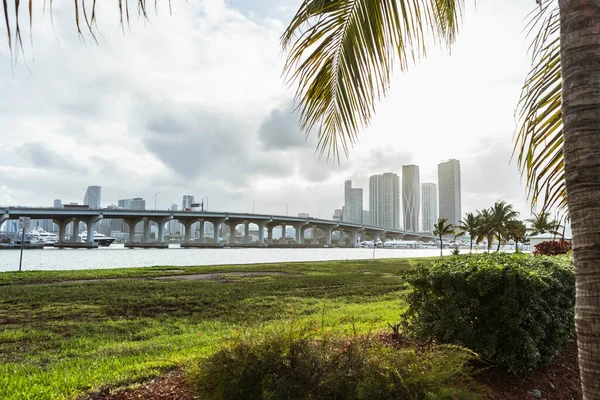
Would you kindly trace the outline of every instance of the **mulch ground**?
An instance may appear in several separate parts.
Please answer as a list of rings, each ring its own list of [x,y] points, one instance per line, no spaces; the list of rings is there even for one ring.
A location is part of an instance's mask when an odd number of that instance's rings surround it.
[[[557,359],[550,365],[528,378],[523,379],[507,373],[496,368],[492,368],[478,375],[476,379],[492,389],[493,393],[489,398],[497,400],[537,399],[560,400],[582,400],[582,395],[580,383],[577,346],[574,342],[566,345]]]
[[[489,400],[532,400],[536,399],[553,400],[582,400],[579,375],[577,348],[576,343],[571,343],[565,346],[561,354],[554,363],[539,371],[529,378],[520,378],[496,368],[490,368],[481,373],[477,374],[476,379],[491,389]],[[132,389],[128,389],[112,394],[99,394],[89,400],[193,400],[199,398],[195,392],[194,387],[183,378],[181,371],[175,371],[156,379],[145,385]]]

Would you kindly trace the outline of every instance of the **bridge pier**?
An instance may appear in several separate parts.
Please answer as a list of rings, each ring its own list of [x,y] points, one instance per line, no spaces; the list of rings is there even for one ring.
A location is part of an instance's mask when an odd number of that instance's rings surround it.
[[[214,227],[213,231],[213,238],[214,244],[220,244],[221,238],[221,229],[222,225],[226,220],[226,218],[221,218],[217,219],[211,219],[210,222],[212,222]]]
[[[258,227],[258,241],[261,245],[265,243],[264,236],[264,230],[268,223],[268,221],[258,221],[260,222],[256,222],[256,223]],[[272,234],[272,226],[269,231],[269,239],[271,238]]]
[[[158,225],[158,242],[162,244],[163,243],[165,242],[165,224],[173,218],[172,216],[168,216],[170,217],[161,218],[156,220],[156,221]]]
[[[205,223],[204,219],[200,219],[199,222],[199,241],[201,244],[204,243]]]
[[[148,217],[144,217],[143,220],[143,228],[142,243],[149,243],[150,241],[150,221]]]
[[[308,224],[304,221],[301,222],[298,222],[291,225],[295,228],[295,238],[296,244],[302,244],[303,242],[303,231],[302,227]]]
[[[287,239],[287,226],[284,222],[284,224],[281,224],[281,228],[282,232],[281,235],[281,239],[283,243],[286,243]]]
[[[61,243],[65,241],[66,235],[66,228],[69,222],[69,220],[64,218],[55,218],[52,222],[58,226],[58,234],[59,238],[58,242]]]
[[[79,232],[79,219],[77,218],[72,218],[73,225],[72,234],[71,232],[70,242],[72,243],[76,243],[78,238]]]
[[[320,229],[322,229],[324,231],[326,239],[326,243],[327,245],[331,245],[332,243],[332,233],[334,229],[338,227],[338,225],[333,225],[329,226],[321,226]]]
[[[351,241],[351,246],[354,246],[358,241],[358,233],[364,229],[362,228],[345,228],[345,230],[348,234],[349,233]]]
[[[244,244],[249,244],[250,242],[249,229],[250,231],[250,223],[249,221],[245,221],[244,224],[245,228],[244,237]]]
[[[87,227],[87,233],[86,242],[88,243],[92,243],[94,242],[93,238],[94,232],[94,226],[98,221],[102,219],[102,215],[98,215],[98,216],[91,217],[84,221]]]
[[[230,244],[236,243],[235,242],[235,231],[236,227],[238,224],[238,222],[233,220],[229,220],[227,223],[227,224],[229,227],[230,232],[229,235],[229,240]]]
[[[9,219],[9,215],[8,211],[6,211],[1,215],[0,216],[0,230],[2,226],[4,222],[5,222]]]

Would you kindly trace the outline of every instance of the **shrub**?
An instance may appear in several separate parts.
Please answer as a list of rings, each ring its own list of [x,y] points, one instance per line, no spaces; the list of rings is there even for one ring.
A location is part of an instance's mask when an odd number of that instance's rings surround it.
[[[545,241],[535,245],[535,249],[533,253],[535,256],[541,255],[545,255],[552,256],[566,254],[571,250],[571,243],[563,240],[558,241]]]
[[[202,360],[191,378],[197,385],[201,399],[237,400],[242,399],[346,399],[350,400],[391,399],[429,399],[434,398],[475,399],[480,390],[469,374],[468,361],[473,358],[473,354],[461,348],[450,346],[438,346],[428,350],[405,349],[400,350],[371,337],[355,337],[348,339],[323,339],[312,336],[310,329],[290,330],[286,329],[257,339],[250,336],[233,344]]]
[[[434,262],[431,266],[419,265],[404,274],[413,288],[405,294],[409,306],[404,315],[404,328],[421,338],[428,338],[443,343],[451,343],[464,346],[480,354],[483,358],[521,375],[528,375],[535,369],[550,362],[573,335],[574,325],[575,279],[570,257],[535,257],[519,254],[506,254],[498,253],[445,258]]]

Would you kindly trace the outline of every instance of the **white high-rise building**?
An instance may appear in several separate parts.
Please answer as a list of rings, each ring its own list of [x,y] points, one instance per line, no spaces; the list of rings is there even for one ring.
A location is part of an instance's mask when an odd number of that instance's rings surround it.
[[[84,205],[88,205],[90,208],[95,209],[101,208],[101,186],[88,186],[87,190],[86,190],[83,202]]]
[[[372,225],[389,229],[400,229],[400,200],[399,196],[400,190],[399,178],[397,174],[393,173],[385,173],[381,175],[374,175],[369,178],[369,205]]]
[[[415,165],[406,165],[402,167],[402,192],[403,214],[403,229],[407,231],[416,232],[419,230],[419,218],[420,196],[420,184],[419,167]]]
[[[62,203],[61,199],[55,199],[53,203],[53,207],[56,208],[62,208]]]
[[[182,206],[182,211],[184,211],[187,209],[191,209],[192,207],[191,205],[195,203],[194,198],[194,196],[190,195],[183,195]]]
[[[434,183],[423,183],[421,187],[422,187],[422,220],[421,231],[424,232],[432,233],[434,229],[434,224],[437,223],[438,218],[437,185]]]
[[[461,219],[461,188],[460,165],[459,160],[451,159],[438,164],[438,171],[439,199],[439,218],[447,218],[449,223],[453,225],[458,225]]]
[[[346,180],[344,187],[344,221],[354,223],[363,223],[363,190],[360,188],[352,188],[352,180]]]
[[[168,229],[167,229],[169,234],[173,235],[178,232],[182,233],[181,224],[177,219],[173,219],[169,221],[167,225]],[[178,205],[176,204],[172,204],[170,208],[171,211],[177,211],[178,209]]]

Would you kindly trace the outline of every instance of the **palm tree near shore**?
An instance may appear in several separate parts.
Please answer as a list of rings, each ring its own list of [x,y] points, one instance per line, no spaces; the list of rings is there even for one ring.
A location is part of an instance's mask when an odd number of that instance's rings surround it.
[[[526,238],[527,234],[527,228],[524,222],[517,220],[511,220],[507,224],[508,235],[509,239],[513,239],[515,242],[515,252],[519,252],[518,243],[520,242],[524,242]]]
[[[491,214],[490,209],[484,209],[481,211],[477,211],[476,220],[477,220],[476,241],[477,244],[481,243],[485,239],[487,243],[487,252],[489,253],[494,239],[496,236],[491,224]]]
[[[529,234],[534,235],[542,234],[547,232],[557,234],[556,228],[559,223],[555,220],[549,220],[550,215],[549,212],[542,211],[538,213],[533,212],[533,217],[525,220],[532,226],[530,228],[526,228]]]
[[[458,234],[461,235],[468,234],[470,238],[470,253],[472,253],[473,240],[477,237],[479,226],[480,228],[480,222],[476,215],[472,213],[467,213],[463,219],[459,224],[458,228],[462,231]]]
[[[443,257],[443,237],[456,234],[452,224],[448,223],[448,218],[440,218],[437,223],[434,224],[434,229],[433,234],[439,237],[440,243],[440,256]]]
[[[498,201],[491,207],[490,212],[489,229],[493,231],[498,241],[497,251],[499,252],[502,241],[505,241],[509,239],[509,232],[508,225],[511,221],[515,220],[519,213],[513,210],[513,206],[503,201]]]

